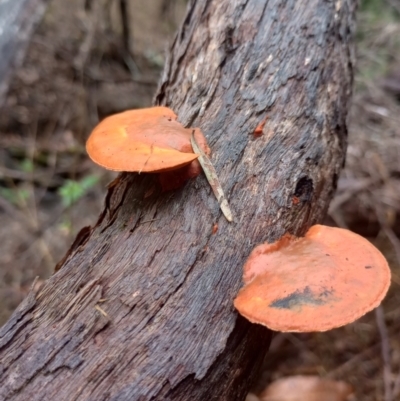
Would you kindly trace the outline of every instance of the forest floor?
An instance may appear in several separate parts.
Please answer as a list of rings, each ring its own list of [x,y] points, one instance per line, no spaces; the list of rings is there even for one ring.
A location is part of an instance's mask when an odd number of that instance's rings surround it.
[[[44,280],[53,273],[55,264],[62,258],[80,228],[94,223],[101,209],[107,183],[116,175],[96,167],[86,156],[84,143],[92,127],[105,116],[122,110],[150,105],[164,61],[164,53],[185,11],[185,1],[141,0],[131,1],[130,25],[132,29],[130,45],[132,57],[124,52],[117,1],[108,12],[106,0],[95,0],[92,10],[84,10],[84,0],[52,0],[42,22],[33,37],[23,64],[15,73],[6,101],[0,111],[0,324],[4,323],[27,293],[35,277]],[[339,181],[338,191],[329,209],[328,222],[358,232],[377,245],[389,260],[393,277],[389,294],[380,308],[351,325],[325,333],[311,334],[276,334],[266,360],[263,373],[254,389],[256,393],[269,383],[281,377],[305,374],[345,381],[353,386],[355,399],[364,401],[400,399],[400,209],[400,2],[396,0],[364,0],[359,11],[357,38],[357,63],[353,101],[349,115],[349,142],[346,165]]]

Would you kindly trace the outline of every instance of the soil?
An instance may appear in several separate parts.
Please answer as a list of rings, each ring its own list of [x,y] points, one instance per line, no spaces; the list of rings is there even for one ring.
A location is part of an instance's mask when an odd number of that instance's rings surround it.
[[[33,36],[23,65],[15,74],[0,115],[0,324],[4,323],[26,294],[37,276],[39,283],[53,273],[55,264],[61,259],[79,230],[84,226],[93,224],[102,206],[106,185],[116,175],[93,166],[85,154],[84,143],[93,126],[104,116],[127,109],[150,106],[164,62],[164,52],[184,14],[186,1],[137,0],[129,2],[130,40],[128,53],[122,36],[121,19],[117,1],[52,0],[39,27]],[[342,174],[336,196],[331,205],[327,221],[363,234],[380,248],[389,261],[393,276],[392,287],[380,310],[372,312],[352,325],[325,333],[299,335],[277,333],[267,356],[263,372],[254,389],[255,394],[276,378],[298,374],[313,374],[350,383],[355,391],[355,400],[394,400],[400,396],[400,294],[400,70],[400,8],[395,1],[363,0],[360,12],[358,34],[357,67],[353,102],[349,115],[349,143],[346,166]]]

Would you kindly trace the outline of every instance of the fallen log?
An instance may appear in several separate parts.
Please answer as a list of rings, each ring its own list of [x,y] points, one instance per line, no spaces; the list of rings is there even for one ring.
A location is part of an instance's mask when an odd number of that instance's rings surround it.
[[[178,191],[161,193],[156,175],[122,173],[109,187],[104,209],[95,225],[82,230],[56,272],[40,289],[32,290],[0,332],[0,400],[186,400],[243,400],[268,348],[271,334],[266,328],[248,323],[235,312],[232,301],[241,286],[241,269],[251,250],[260,242],[277,240],[286,232],[301,236],[312,224],[322,220],[332,197],[344,159],[346,143],[346,118],[352,84],[352,47],[356,1],[279,1],[205,0],[192,3],[173,44],[156,97],[154,102],[171,107],[185,126],[201,127],[212,149],[212,159],[234,214],[233,224],[225,220],[204,177],[191,181]]]

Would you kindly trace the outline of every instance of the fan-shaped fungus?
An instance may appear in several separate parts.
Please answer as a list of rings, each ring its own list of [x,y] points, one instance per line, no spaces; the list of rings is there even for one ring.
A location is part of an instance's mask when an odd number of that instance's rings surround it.
[[[317,225],[312,227],[302,239],[287,234],[274,244],[262,244],[253,250],[245,265],[243,278],[245,285],[240,291],[234,303],[238,312],[252,322],[264,325],[273,330],[285,332],[301,332],[324,331],[351,323],[379,305],[386,293],[390,284],[390,270],[384,257],[372,244],[362,237],[347,230]]]
[[[99,123],[95,128],[88,139],[86,146],[87,151],[91,159],[96,163],[108,169],[116,171],[139,172],[163,172],[178,169],[193,162],[199,156],[193,152],[190,140],[193,129],[186,129],[177,121],[177,117],[173,111],[166,107],[153,107],[143,109],[131,110],[108,117]],[[199,129],[195,130],[196,139],[205,152],[210,153],[205,138]]]
[[[164,191],[179,188],[186,181],[199,175],[201,171],[201,165],[227,219],[232,222],[232,216],[216,175],[211,163],[206,156],[211,152],[205,138],[200,129],[184,128],[177,120],[176,114],[168,107],[159,107],[131,110],[111,116],[105,119],[96,126],[87,140],[86,147],[88,154],[94,162],[107,169],[116,171],[160,173],[159,180]]]

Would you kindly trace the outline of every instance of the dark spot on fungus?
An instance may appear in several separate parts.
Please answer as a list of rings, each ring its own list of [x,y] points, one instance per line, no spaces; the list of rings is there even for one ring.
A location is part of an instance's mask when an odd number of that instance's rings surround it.
[[[365,265],[365,269],[370,269],[373,267],[371,265],[367,265],[366,267]]]
[[[281,309],[295,309],[300,308],[304,305],[323,305],[327,303],[332,300],[333,291],[325,289],[319,294],[314,294],[308,286],[302,291],[298,290],[287,296],[283,298],[273,301],[270,305],[270,307]]]

